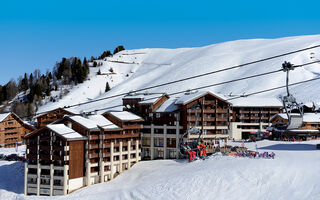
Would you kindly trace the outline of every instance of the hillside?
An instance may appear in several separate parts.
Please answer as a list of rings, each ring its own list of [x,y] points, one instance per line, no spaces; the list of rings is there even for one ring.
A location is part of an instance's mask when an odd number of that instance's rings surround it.
[[[282,38],[278,39],[259,39],[232,41],[203,47],[174,49],[148,49],[128,50],[122,51],[117,54],[102,61],[103,65],[96,68],[90,67],[90,79],[72,89],[70,93],[58,102],[48,104],[40,108],[39,112],[91,100],[138,89],[187,77],[221,69],[300,49],[320,44],[320,35],[313,36],[306,36]],[[223,72],[167,86],[156,88],[147,92],[165,92],[169,93],[238,78],[270,71],[280,69],[283,62],[288,61],[296,65],[310,62],[315,60],[310,58],[311,53],[314,53],[315,57],[320,59],[320,48],[318,48],[251,65]],[[209,88],[212,92],[227,94],[231,93],[237,95],[244,94],[282,85],[285,85],[285,73],[279,73],[266,76]],[[314,81],[304,84],[290,88],[299,101],[306,103],[311,102],[320,102],[320,95],[318,87],[320,81]],[[290,82],[296,82],[320,76],[320,64],[315,64],[296,69],[290,74]],[[110,106],[121,104],[121,97],[110,99],[77,107],[80,110],[89,111]],[[261,94],[265,96],[277,96],[284,93],[284,90],[279,90],[268,93]],[[104,93],[105,86],[108,80],[112,90],[107,93]],[[99,68],[103,75],[96,75]],[[115,74],[108,74],[111,67]]]

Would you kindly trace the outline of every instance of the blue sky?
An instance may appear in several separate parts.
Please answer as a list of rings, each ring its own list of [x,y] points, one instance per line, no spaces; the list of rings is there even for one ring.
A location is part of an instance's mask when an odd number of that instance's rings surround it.
[[[171,48],[204,46],[210,44],[239,39],[262,38],[273,38],[300,35],[320,34],[320,16],[318,11],[320,3],[316,1],[231,1],[218,1],[212,0],[208,1],[168,0],[156,1],[152,0],[120,1],[115,0],[109,1],[92,0],[88,1],[58,0],[45,1],[36,0],[24,1],[0,0],[0,84],[4,84],[12,78],[16,78],[21,75],[32,72],[38,67],[43,74],[48,69],[52,69],[53,65],[63,57],[77,56],[82,57],[97,56],[107,49],[113,50],[117,45],[124,45],[126,49],[145,48]]]

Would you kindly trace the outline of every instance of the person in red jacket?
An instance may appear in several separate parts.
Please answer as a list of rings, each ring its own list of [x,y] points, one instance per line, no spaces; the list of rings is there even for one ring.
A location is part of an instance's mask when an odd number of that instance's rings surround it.
[[[206,156],[206,148],[203,143],[203,141],[200,142],[199,141],[197,147],[199,151],[199,156],[201,157]]]

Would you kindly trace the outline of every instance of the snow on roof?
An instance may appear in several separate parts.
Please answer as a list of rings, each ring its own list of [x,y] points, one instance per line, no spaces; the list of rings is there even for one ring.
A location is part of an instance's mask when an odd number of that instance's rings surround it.
[[[211,94],[209,95],[215,96],[223,100],[225,100],[225,96],[220,94],[213,93],[209,91],[204,90],[202,91],[193,91],[185,93],[181,96],[178,99],[175,103],[176,104],[186,104],[196,99],[206,95],[207,94]]]
[[[303,122],[316,123],[320,123],[320,113],[304,113],[303,118]],[[270,121],[276,117],[277,116],[281,117],[282,118],[287,120],[288,118],[286,113],[279,113],[281,114],[277,114],[273,116],[270,120]],[[289,115],[294,116],[298,116],[301,114],[297,113],[292,113]]]
[[[54,132],[67,139],[68,140],[86,139],[86,137],[80,134],[72,129],[68,127],[63,124],[50,124],[45,126]]]
[[[1,122],[8,117],[11,113],[2,113],[4,114],[0,114],[0,122]]]
[[[287,131],[291,132],[319,132],[319,130],[307,129],[292,129]]]
[[[80,114],[80,111],[74,108],[54,108],[56,109],[45,111],[47,112],[43,112],[35,116],[34,118],[38,118],[39,117],[47,114],[47,113],[61,109],[66,111],[72,114]]]
[[[277,98],[259,97],[245,97],[241,98],[235,99],[228,101],[232,103],[233,107],[283,107],[282,102],[280,102]]]
[[[318,113],[304,113],[303,120],[303,122],[309,122],[318,123],[316,122],[320,123],[320,114]]]
[[[169,99],[162,104],[155,112],[173,112],[179,109],[179,108],[176,104],[175,106],[175,102],[178,100],[175,98],[171,98],[173,99]]]
[[[62,109],[67,111],[73,114],[80,114],[80,111],[74,108],[62,108]]]
[[[83,117],[81,116],[69,116],[67,117],[79,124],[83,126],[88,129],[98,129],[97,122],[94,121]]]
[[[91,115],[87,117],[89,118],[89,119],[97,123],[98,126],[104,129],[120,129],[120,127],[118,127],[118,126],[114,124],[103,116],[101,115]]]
[[[122,98],[125,99],[139,99],[143,100],[138,103],[141,104],[151,104],[155,103],[158,99],[165,95],[165,93],[159,94],[161,93],[156,93],[148,94],[150,93],[146,93],[144,94],[130,95],[126,95],[126,96]]]
[[[123,121],[139,120],[144,120],[141,117],[134,114],[130,112],[124,111],[110,111],[112,112],[107,112],[119,119]]]

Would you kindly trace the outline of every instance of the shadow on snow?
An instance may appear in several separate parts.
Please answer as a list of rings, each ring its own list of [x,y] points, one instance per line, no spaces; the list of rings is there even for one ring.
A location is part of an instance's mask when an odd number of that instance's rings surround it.
[[[11,163],[3,165],[0,166],[0,190],[2,190],[2,189],[10,192],[19,193],[23,193],[24,191],[24,163],[22,162],[13,162],[11,165]],[[4,162],[6,161],[2,161],[0,162]]]
[[[313,151],[317,150],[316,147],[316,145],[310,144],[274,144],[276,145],[272,145],[259,148],[257,149],[264,150],[273,150],[294,151]]]

